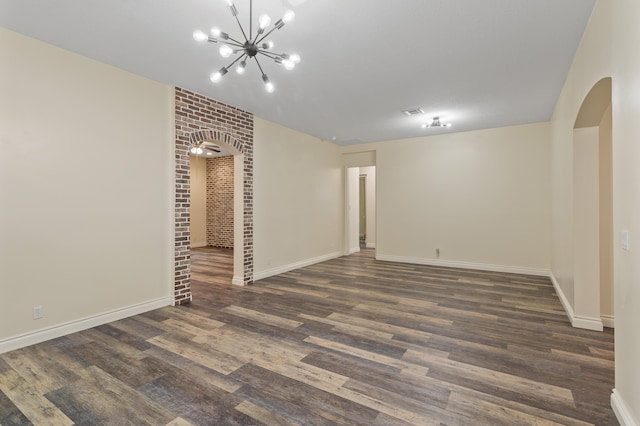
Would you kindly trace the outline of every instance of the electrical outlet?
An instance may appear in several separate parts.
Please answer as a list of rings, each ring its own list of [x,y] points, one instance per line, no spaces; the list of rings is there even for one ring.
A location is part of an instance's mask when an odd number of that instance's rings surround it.
[[[35,320],[43,318],[43,311],[42,306],[34,306],[33,309],[33,319]]]
[[[439,257],[440,255],[440,249],[438,248],[436,248],[436,256]]]

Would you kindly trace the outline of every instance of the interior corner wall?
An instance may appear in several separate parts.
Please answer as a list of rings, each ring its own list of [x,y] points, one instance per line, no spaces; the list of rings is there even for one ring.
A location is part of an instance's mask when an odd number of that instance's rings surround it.
[[[172,88],[4,29],[0,29],[0,49],[2,56],[0,79],[0,218],[0,294],[3,302],[0,311],[0,352],[23,346],[171,303],[172,271],[172,173],[173,167]],[[44,318],[32,319],[34,306],[41,306]]]
[[[574,268],[574,230],[573,149],[573,138],[574,124],[583,101],[594,85],[603,78],[611,75],[611,9],[609,1],[598,1],[582,39],[566,81],[556,104],[551,122],[551,186],[552,192],[551,247],[551,270],[554,281],[557,285],[559,292],[571,309],[575,309]]]
[[[256,280],[314,263],[342,255],[344,240],[344,178],[339,149],[336,145],[256,117],[254,121],[254,267]]]
[[[382,142],[342,148],[343,152],[375,151],[376,164],[377,218],[376,252],[379,259],[396,261],[542,274],[549,273],[549,224],[550,210],[549,187],[549,123],[534,124]]]
[[[192,248],[207,246],[207,159],[191,155],[190,160],[190,240]]]
[[[211,247],[230,248],[234,247],[234,156],[223,156],[206,159],[206,237],[207,245]]]

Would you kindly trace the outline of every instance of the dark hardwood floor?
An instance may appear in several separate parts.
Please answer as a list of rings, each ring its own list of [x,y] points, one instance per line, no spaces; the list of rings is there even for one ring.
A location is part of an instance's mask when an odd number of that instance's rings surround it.
[[[164,308],[12,352],[0,355],[0,424],[171,425],[477,425],[613,425],[617,423],[609,405],[614,373],[612,329],[601,333],[571,328],[550,281],[545,278],[374,261],[372,249],[272,277],[245,288],[231,286],[232,252],[224,249],[195,249],[192,254],[193,303],[189,306]]]

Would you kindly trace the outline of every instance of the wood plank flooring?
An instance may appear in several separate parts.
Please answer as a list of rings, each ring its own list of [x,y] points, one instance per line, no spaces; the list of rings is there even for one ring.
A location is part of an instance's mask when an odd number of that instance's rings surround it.
[[[188,306],[164,308],[12,352],[0,355],[0,425],[46,424],[59,425],[302,425],[617,425],[609,403],[614,371],[612,329],[601,333],[572,328],[547,278],[391,263],[375,261],[372,249],[269,278],[245,288],[231,286],[232,251],[223,249],[195,249],[192,254],[192,281],[194,302]]]

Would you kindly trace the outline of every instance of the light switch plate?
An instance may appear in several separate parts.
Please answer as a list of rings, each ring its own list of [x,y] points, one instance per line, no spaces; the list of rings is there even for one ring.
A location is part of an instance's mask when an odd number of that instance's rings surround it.
[[[626,251],[630,250],[630,238],[629,231],[627,230],[622,230],[621,237],[621,243],[622,249]]]

